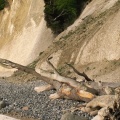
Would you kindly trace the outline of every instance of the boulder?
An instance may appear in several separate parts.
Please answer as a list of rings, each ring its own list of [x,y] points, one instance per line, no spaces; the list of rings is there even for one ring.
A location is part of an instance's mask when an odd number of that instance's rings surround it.
[[[87,120],[89,119],[81,116],[75,115],[71,113],[66,113],[62,116],[61,120]]]
[[[18,120],[20,119],[16,119],[8,116],[2,115],[0,115],[0,120]]]
[[[4,108],[5,106],[6,108],[6,105],[5,101],[0,101],[0,109]]]

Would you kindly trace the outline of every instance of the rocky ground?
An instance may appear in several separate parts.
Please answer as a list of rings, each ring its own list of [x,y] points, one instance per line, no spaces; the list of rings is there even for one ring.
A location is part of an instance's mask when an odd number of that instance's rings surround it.
[[[39,94],[34,91],[34,87],[44,84],[43,82],[39,81],[32,81],[24,83],[17,83],[9,82],[4,79],[1,79],[0,82],[0,95],[1,101],[5,101],[7,106],[3,108],[0,110],[0,114],[7,114],[11,116],[16,116],[14,117],[19,118],[22,120],[60,120],[60,119],[63,113],[64,115],[64,109],[66,112],[66,110],[81,104],[81,102],[69,100],[64,99],[50,100],[49,97],[50,94],[55,92],[54,90],[48,91],[47,91],[40,93]],[[74,113],[77,114],[81,116],[84,116],[90,119],[92,118],[87,114],[80,111],[78,111]]]

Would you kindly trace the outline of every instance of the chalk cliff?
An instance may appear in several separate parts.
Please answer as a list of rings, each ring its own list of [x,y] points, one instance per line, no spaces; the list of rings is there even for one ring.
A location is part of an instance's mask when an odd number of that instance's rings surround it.
[[[116,75],[115,79],[119,80],[120,78],[119,70],[120,64],[120,5],[120,0],[92,0],[85,8],[82,13],[76,21],[64,31],[55,38],[50,29],[46,28],[46,23],[44,19],[44,4],[43,0],[8,0],[9,3],[4,10],[0,11],[0,57],[3,58],[8,59],[14,62],[25,65],[29,64],[37,58],[39,61],[36,66],[37,71],[41,66],[48,69],[45,61],[48,56],[53,56],[52,62],[57,68],[57,69],[61,71],[68,68],[65,66],[65,62],[74,64],[78,69],[86,68],[82,70],[88,73],[87,74],[99,80],[103,79],[107,80],[109,79],[113,79],[112,74]],[[5,73],[1,67],[0,71],[2,71],[2,76],[4,72]]]
[[[59,35],[57,37],[54,41],[54,42],[48,50],[46,50],[43,56],[41,56],[40,60],[37,65],[36,70],[38,70],[38,72],[40,67],[42,67],[48,69],[48,67],[45,61],[45,55],[48,55],[46,54],[53,56],[53,59],[51,60],[61,73],[66,73],[64,72],[69,70],[65,64],[65,62],[73,64],[80,70],[85,72],[89,75],[94,79],[108,81],[106,80],[113,81],[119,81],[120,79],[120,75],[119,71],[120,67],[120,18],[120,1],[118,0],[92,0],[86,7],[83,11],[79,18],[75,21],[73,25],[69,26],[66,30]]]
[[[43,0],[8,0],[9,3],[4,10],[0,11],[0,57],[3,58],[8,59],[15,62],[25,65],[29,64],[31,62],[37,57],[38,57],[40,52],[44,51],[51,43],[54,38],[53,34],[52,34],[51,30],[46,27],[46,23],[44,19],[44,11],[43,13],[44,8],[44,4]],[[3,70],[2,67],[1,70]]]

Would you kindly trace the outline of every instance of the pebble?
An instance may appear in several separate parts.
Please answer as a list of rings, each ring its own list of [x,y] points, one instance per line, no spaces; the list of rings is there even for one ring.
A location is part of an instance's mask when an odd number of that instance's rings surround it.
[[[4,108],[5,106],[6,108],[6,104],[5,101],[1,100],[3,101],[0,101],[0,109]]]
[[[88,118],[76,115],[73,114],[68,112],[69,113],[65,113],[62,117],[61,120],[90,120]]]
[[[9,105],[8,106],[1,109],[0,112],[2,114],[4,114],[14,112],[18,114],[22,117],[26,117],[26,116],[30,118],[45,120],[60,120],[64,110],[69,109],[78,105],[82,103],[80,102],[71,100],[61,99],[51,100],[49,99],[49,95],[55,93],[55,91],[53,90],[42,92],[38,94],[38,93],[34,91],[34,87],[44,84],[46,84],[40,81],[35,81],[29,82],[22,84],[11,83],[4,80],[0,80],[0,98],[3,98],[3,100],[6,100]],[[89,120],[91,120],[91,118],[88,114],[85,114],[79,111],[80,112],[76,112],[77,115],[87,117],[85,118],[90,118]],[[23,109],[24,107],[24,111]]]

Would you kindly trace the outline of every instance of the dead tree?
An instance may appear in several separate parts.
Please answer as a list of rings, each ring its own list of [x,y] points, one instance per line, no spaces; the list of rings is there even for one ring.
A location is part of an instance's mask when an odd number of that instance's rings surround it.
[[[62,98],[74,99],[76,100],[87,101],[87,102],[94,98],[98,93],[94,88],[91,88],[86,85],[85,84],[84,82],[80,82],[80,83],[72,79],[72,78],[61,76],[50,61],[48,59],[47,62],[51,67],[54,71],[53,73],[49,73],[41,69],[40,68],[39,73],[34,70],[34,69],[26,67],[22,65],[15,63],[12,62],[8,60],[4,59],[0,59],[0,64],[4,67],[6,67],[11,68],[9,67],[15,68],[22,71],[32,74],[33,74],[39,78],[40,79],[48,83],[49,84],[48,86],[44,86],[43,89],[39,90],[40,91],[51,89],[56,89],[56,93],[51,95],[50,96],[51,99]],[[37,89],[39,88],[34,88]]]
[[[41,80],[42,80],[49,84],[44,86],[39,87],[35,87],[35,89],[37,92],[41,92],[46,90],[55,89],[56,89],[56,93],[49,95],[50,99],[64,98],[69,99],[83,101],[88,102],[86,106],[82,108],[83,111],[88,112],[92,115],[95,114],[99,113],[100,108],[104,108],[112,105],[113,103],[110,101],[114,101],[115,95],[115,91],[114,93],[115,88],[119,87],[120,85],[120,83],[99,82],[95,82],[95,81],[90,79],[84,72],[82,73],[80,72],[72,66],[73,65],[68,64],[74,71],[76,73],[81,76],[82,76],[87,80],[79,82],[69,77],[67,77],[60,75],[56,68],[54,66],[50,61],[50,59],[46,60],[49,65],[53,70],[53,72],[51,73],[47,71],[40,69],[38,70],[40,71],[35,71],[34,69],[15,63],[5,59],[0,58],[0,65],[4,67],[11,68],[15,68],[17,69],[36,76]],[[109,93],[108,91],[109,89]],[[106,103],[107,102],[109,103]]]

